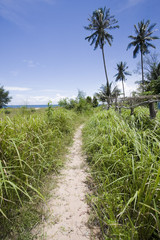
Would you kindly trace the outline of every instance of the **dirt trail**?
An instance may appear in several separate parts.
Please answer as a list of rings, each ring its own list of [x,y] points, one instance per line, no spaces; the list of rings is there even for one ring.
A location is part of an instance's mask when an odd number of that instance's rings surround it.
[[[82,156],[81,149],[82,142],[81,135],[81,131],[83,126],[80,126],[76,132],[74,137],[74,141],[72,146],[69,150],[69,155],[67,155],[67,161],[65,167],[62,171],[59,177],[58,182],[58,186],[54,190],[51,197],[47,202],[45,206],[45,210],[48,214],[47,218],[44,222],[38,229],[39,233],[37,239],[54,240],[82,240],[95,239],[90,237],[90,230],[87,226],[87,223],[89,216],[88,214],[89,208],[85,200],[86,195],[88,190],[85,181],[87,177],[86,167],[84,157]]]

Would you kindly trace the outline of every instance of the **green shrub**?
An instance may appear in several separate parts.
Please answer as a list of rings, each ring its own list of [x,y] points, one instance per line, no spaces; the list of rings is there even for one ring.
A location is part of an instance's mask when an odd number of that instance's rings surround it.
[[[88,111],[93,111],[93,107],[94,108],[98,107],[98,101],[96,97],[94,95],[93,99],[89,96],[88,95],[85,99],[85,94],[84,92],[79,90],[78,93],[77,97],[74,101],[74,99],[70,99],[66,98],[60,100],[58,104],[60,107],[64,107],[66,109],[74,109],[76,112],[82,114],[80,113],[90,112]]]

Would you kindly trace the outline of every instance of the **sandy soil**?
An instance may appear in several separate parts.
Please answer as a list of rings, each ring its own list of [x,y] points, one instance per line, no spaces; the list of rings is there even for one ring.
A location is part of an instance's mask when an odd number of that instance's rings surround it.
[[[69,155],[67,155],[67,160],[65,168],[62,171],[59,177],[57,186],[52,193],[50,198],[45,205],[45,211],[48,217],[44,220],[43,224],[36,229],[38,232],[37,239],[54,240],[79,240],[96,239],[91,236],[90,230],[87,226],[87,222],[89,217],[89,208],[85,200],[88,189],[85,183],[87,176],[86,166],[84,156],[82,156],[81,147],[82,143],[81,136],[81,131],[83,126],[80,126],[76,132],[74,137],[74,141],[72,146],[69,150]]]

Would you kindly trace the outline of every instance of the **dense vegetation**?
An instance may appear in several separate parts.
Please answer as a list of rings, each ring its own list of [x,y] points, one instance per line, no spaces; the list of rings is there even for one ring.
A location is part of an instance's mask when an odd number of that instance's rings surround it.
[[[40,181],[51,171],[58,171],[59,167],[63,164],[61,157],[62,151],[64,154],[65,147],[71,138],[73,131],[76,114],[63,109],[58,109],[52,110],[51,106],[49,106],[46,113],[44,110],[42,113],[33,112],[27,109],[20,109],[18,114],[7,117],[1,113],[0,130],[0,239],[4,239],[10,230],[17,231],[18,233],[17,237],[11,237],[11,239],[27,239],[24,237],[25,231],[29,234],[32,223],[31,217],[35,225],[36,212],[31,209],[31,200],[36,197],[43,198],[41,191],[42,182]],[[28,208],[20,219],[21,212],[26,209],[26,205]],[[17,230],[13,229],[17,223]],[[26,217],[26,223],[23,222]]]
[[[113,110],[105,111],[98,113],[90,119],[83,131],[84,141],[84,149],[87,154],[93,178],[92,187],[93,193],[90,197],[90,203],[92,206],[95,217],[94,221],[99,224],[104,239],[130,239],[139,240],[160,239],[160,178],[160,116],[155,120],[149,120],[147,109],[139,107],[135,111],[134,115],[130,116],[129,112],[125,111],[120,115]]]
[[[71,110],[71,109],[75,111],[75,112],[80,114],[84,113],[87,114],[87,112],[90,114],[94,107],[95,109],[98,105],[98,101],[95,95],[93,98],[89,96],[85,97],[85,93],[84,92],[79,90],[76,99],[70,99],[66,98],[62,99],[58,102],[58,104],[60,107],[64,107],[66,109]]]

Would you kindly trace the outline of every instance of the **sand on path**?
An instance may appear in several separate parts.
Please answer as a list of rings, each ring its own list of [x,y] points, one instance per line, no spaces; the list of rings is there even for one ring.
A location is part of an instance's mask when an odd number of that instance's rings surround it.
[[[81,240],[96,239],[91,236],[91,232],[87,225],[88,220],[89,216],[89,208],[85,200],[88,190],[87,186],[85,182],[87,177],[86,165],[84,155],[83,157],[81,149],[82,143],[82,124],[77,130],[74,137],[74,141],[72,146],[69,150],[69,154],[67,155],[67,159],[65,167],[61,172],[58,181],[58,185],[53,191],[52,195],[45,205],[45,210],[48,214],[47,219],[38,228],[38,233],[36,239],[55,240]]]

